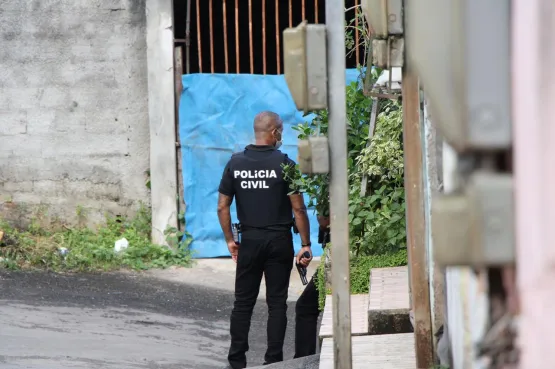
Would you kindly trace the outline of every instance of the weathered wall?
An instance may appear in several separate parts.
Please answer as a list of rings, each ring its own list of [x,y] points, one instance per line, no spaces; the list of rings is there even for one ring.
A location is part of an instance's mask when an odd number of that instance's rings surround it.
[[[145,0],[1,0],[0,5],[0,206],[2,215],[14,218],[23,210],[28,214],[29,205],[43,204],[49,214],[70,222],[74,220],[77,206],[85,208],[91,221],[100,220],[106,211],[123,215],[138,205],[139,201],[148,202],[149,197],[145,182],[145,172],[149,166],[149,137]]]

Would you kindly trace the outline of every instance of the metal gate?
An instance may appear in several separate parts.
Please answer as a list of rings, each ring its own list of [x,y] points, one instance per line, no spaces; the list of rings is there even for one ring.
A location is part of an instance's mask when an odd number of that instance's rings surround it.
[[[325,19],[324,0],[186,0],[186,10],[176,13],[176,24],[185,21],[185,31],[175,36],[184,36],[184,38],[176,38],[176,44],[184,46],[184,73],[216,73],[281,74],[283,70],[282,53],[282,33],[285,28],[296,26],[305,19],[310,23],[323,23]],[[365,63],[363,34],[359,31],[363,19],[360,15],[360,0],[347,0],[345,14],[347,25],[352,31],[353,44],[347,58],[347,66],[352,68]]]

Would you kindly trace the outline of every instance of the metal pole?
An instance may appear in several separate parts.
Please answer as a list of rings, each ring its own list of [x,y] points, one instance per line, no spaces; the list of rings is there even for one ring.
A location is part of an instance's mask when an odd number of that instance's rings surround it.
[[[191,0],[187,0],[187,6],[186,27],[186,38],[185,36],[186,44],[186,74],[190,74],[190,42],[191,44],[190,36],[191,14]]]
[[[345,57],[344,0],[326,0],[327,55],[328,71],[328,87],[329,127],[328,131],[330,158],[330,209],[331,227],[332,285],[334,364],[334,369],[352,369],[351,330],[350,287],[349,259],[348,192],[346,117],[346,82],[345,78],[346,64]]]

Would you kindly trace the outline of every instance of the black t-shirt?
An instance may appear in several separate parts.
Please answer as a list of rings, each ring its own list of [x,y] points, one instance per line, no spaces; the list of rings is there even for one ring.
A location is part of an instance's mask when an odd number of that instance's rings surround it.
[[[291,227],[293,217],[291,204],[288,194],[290,190],[289,184],[284,180],[282,164],[296,165],[294,161],[285,154],[271,146],[249,145],[241,152],[233,154],[231,158],[225,167],[218,191],[226,196],[235,197],[239,222],[245,227],[265,228],[275,226]]]

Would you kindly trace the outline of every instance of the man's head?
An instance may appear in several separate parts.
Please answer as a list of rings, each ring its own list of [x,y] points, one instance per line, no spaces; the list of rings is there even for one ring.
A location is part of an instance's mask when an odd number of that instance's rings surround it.
[[[256,115],[254,122],[254,129],[256,141],[256,144],[261,145],[269,145],[278,148],[281,146],[282,141],[283,123],[278,114],[269,111],[265,111]]]

